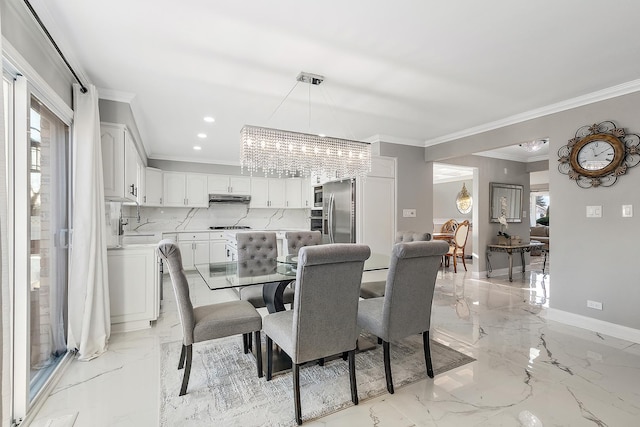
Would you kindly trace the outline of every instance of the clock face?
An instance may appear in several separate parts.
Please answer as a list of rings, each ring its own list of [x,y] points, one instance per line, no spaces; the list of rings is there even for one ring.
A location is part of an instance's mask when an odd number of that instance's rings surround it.
[[[602,140],[593,140],[582,146],[578,152],[577,159],[579,166],[588,171],[596,171],[604,169],[613,162],[615,155],[615,149],[609,142]]]

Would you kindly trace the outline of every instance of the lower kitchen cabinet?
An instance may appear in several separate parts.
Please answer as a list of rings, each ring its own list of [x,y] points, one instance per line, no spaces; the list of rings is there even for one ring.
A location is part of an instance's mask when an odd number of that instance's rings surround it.
[[[226,262],[226,242],[227,242],[225,234],[221,232],[210,233],[209,250],[209,262]]]
[[[178,233],[178,244],[181,253],[183,266],[184,269],[194,269],[196,264],[209,263],[210,249],[209,232],[194,232],[192,233]]]
[[[108,263],[109,290],[112,332],[120,332],[148,328],[151,322],[157,319],[159,314],[160,297],[159,286],[160,280],[155,249],[156,245],[132,245],[127,247],[111,249],[107,251]]]

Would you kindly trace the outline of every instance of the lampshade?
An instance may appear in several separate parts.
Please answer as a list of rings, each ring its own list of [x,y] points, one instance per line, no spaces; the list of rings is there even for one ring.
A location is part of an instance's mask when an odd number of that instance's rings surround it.
[[[245,125],[240,131],[240,167],[252,174],[262,171],[265,175],[315,177],[321,180],[330,180],[355,177],[363,178],[371,171],[371,144],[358,141],[325,136],[264,127]],[[296,85],[301,82],[316,86],[320,85],[324,80],[324,76],[302,72],[297,77]],[[295,85],[278,107],[282,105],[293,90]],[[309,111],[311,107],[310,90],[309,92]]]
[[[534,152],[540,150],[548,141],[548,139],[536,139],[538,140],[534,140],[521,143],[518,145],[521,147],[526,151],[529,152]]]
[[[466,214],[470,212],[472,208],[473,200],[468,191],[464,183],[463,182],[463,186],[461,190],[458,194],[456,200],[456,206],[459,212],[463,214]]]

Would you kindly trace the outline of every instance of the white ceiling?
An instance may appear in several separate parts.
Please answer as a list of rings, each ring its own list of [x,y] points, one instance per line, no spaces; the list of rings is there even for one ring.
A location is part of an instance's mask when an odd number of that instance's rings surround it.
[[[425,146],[476,127],[633,81],[640,77],[640,38],[637,33],[640,1],[568,0],[515,1],[511,0],[414,1],[352,0],[313,2],[294,0],[188,0],[176,1],[86,0],[30,0],[71,63],[109,99],[130,99],[148,157],[237,164],[239,131],[245,123],[373,141],[380,140]],[[300,70],[324,75],[326,80],[319,88],[300,84],[277,109],[292,88]],[[202,120],[209,114],[217,120],[211,125]],[[202,131],[208,135],[204,141],[195,136]],[[194,152],[193,145],[202,145],[202,151]]]

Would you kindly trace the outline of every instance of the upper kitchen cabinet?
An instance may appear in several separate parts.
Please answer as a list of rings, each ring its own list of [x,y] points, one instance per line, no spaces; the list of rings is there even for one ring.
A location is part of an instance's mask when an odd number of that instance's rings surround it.
[[[117,124],[101,123],[101,146],[103,163],[104,185],[105,198],[109,200],[136,202],[139,187],[138,172],[139,156],[132,136],[126,126]]]
[[[208,202],[207,175],[203,174],[195,174],[179,172],[165,172],[163,174],[163,206],[186,207],[208,207]]]
[[[251,178],[242,176],[214,175],[208,175],[208,194],[223,194],[246,195],[251,194]]]
[[[149,206],[162,206],[163,196],[163,178],[162,171],[158,169],[146,167],[145,170],[145,182],[144,189],[145,191],[142,204]]]
[[[303,179],[292,178],[294,179],[285,179],[285,207],[290,208],[303,208],[302,195],[302,191]]]
[[[256,208],[285,208],[286,206],[285,180],[281,179],[263,178],[257,178],[253,177],[251,181],[251,207]]]
[[[314,208],[314,189],[311,184],[311,180],[307,178],[302,180],[302,208]]]

